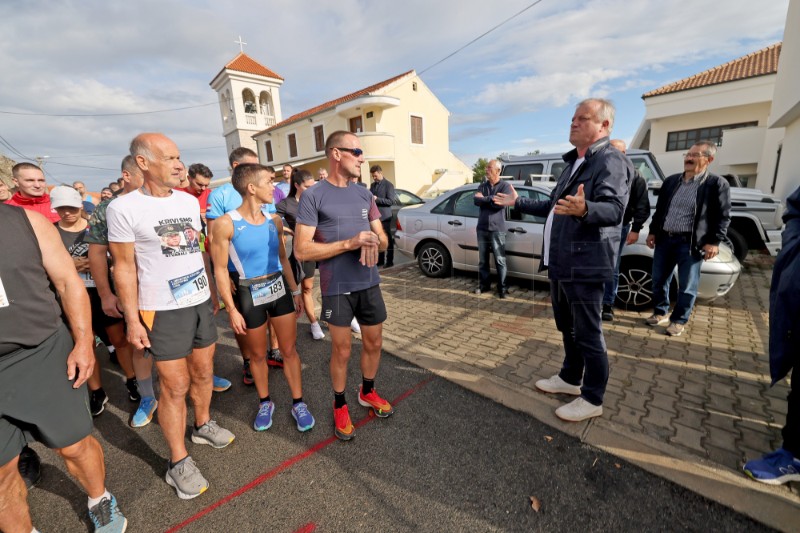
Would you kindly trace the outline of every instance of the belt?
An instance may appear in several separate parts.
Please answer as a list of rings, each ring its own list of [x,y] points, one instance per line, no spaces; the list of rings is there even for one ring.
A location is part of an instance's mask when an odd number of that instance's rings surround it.
[[[670,237],[681,237],[683,238],[692,236],[692,232],[677,232],[663,231],[663,233]]]

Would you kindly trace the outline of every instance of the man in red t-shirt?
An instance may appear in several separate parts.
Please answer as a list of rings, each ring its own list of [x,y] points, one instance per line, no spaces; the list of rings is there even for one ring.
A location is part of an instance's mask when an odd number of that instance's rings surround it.
[[[46,217],[53,223],[58,222],[60,218],[51,205],[50,197],[48,193],[44,174],[40,167],[31,163],[24,162],[15,164],[12,170],[12,177],[14,184],[17,188],[17,192],[5,203],[9,205],[16,206],[38,212]]]
[[[204,228],[206,224],[206,214],[208,199],[210,192],[209,185],[213,175],[210,169],[206,166],[200,163],[195,163],[190,166],[188,170],[188,179],[189,183],[187,187],[177,189],[193,195],[199,203]]]

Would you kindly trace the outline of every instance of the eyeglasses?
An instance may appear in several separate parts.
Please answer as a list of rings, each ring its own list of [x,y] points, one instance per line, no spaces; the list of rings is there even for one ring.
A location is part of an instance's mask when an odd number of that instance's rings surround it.
[[[362,149],[356,148],[355,149],[342,147],[334,147],[335,149],[351,153],[352,155],[356,157],[360,157],[364,153]]]
[[[704,157],[708,157],[707,154],[700,152],[687,152],[689,153],[684,153],[683,156],[685,158],[689,157],[694,158]]]

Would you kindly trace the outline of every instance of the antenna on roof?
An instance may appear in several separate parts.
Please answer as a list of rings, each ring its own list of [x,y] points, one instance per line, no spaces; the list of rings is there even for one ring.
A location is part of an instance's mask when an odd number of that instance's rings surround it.
[[[240,51],[243,52],[243,46],[247,44],[247,43],[243,41],[241,35],[239,35],[239,37],[237,41],[235,41],[233,42],[240,45]]]

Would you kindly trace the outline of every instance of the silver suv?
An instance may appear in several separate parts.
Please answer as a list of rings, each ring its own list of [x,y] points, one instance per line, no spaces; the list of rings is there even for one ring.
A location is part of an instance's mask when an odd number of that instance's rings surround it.
[[[748,250],[767,250],[773,257],[780,251],[783,207],[779,199],[755,189],[731,186],[731,224],[728,231],[728,236],[736,256],[741,262],[746,257]],[[566,165],[560,154],[542,154],[530,156],[507,156],[499,159],[503,167],[501,174],[504,179],[521,180],[529,183],[537,181],[556,181]],[[648,182],[651,204],[654,210],[659,191],[665,176],[652,153],[646,150],[630,149],[626,152],[636,168]]]

